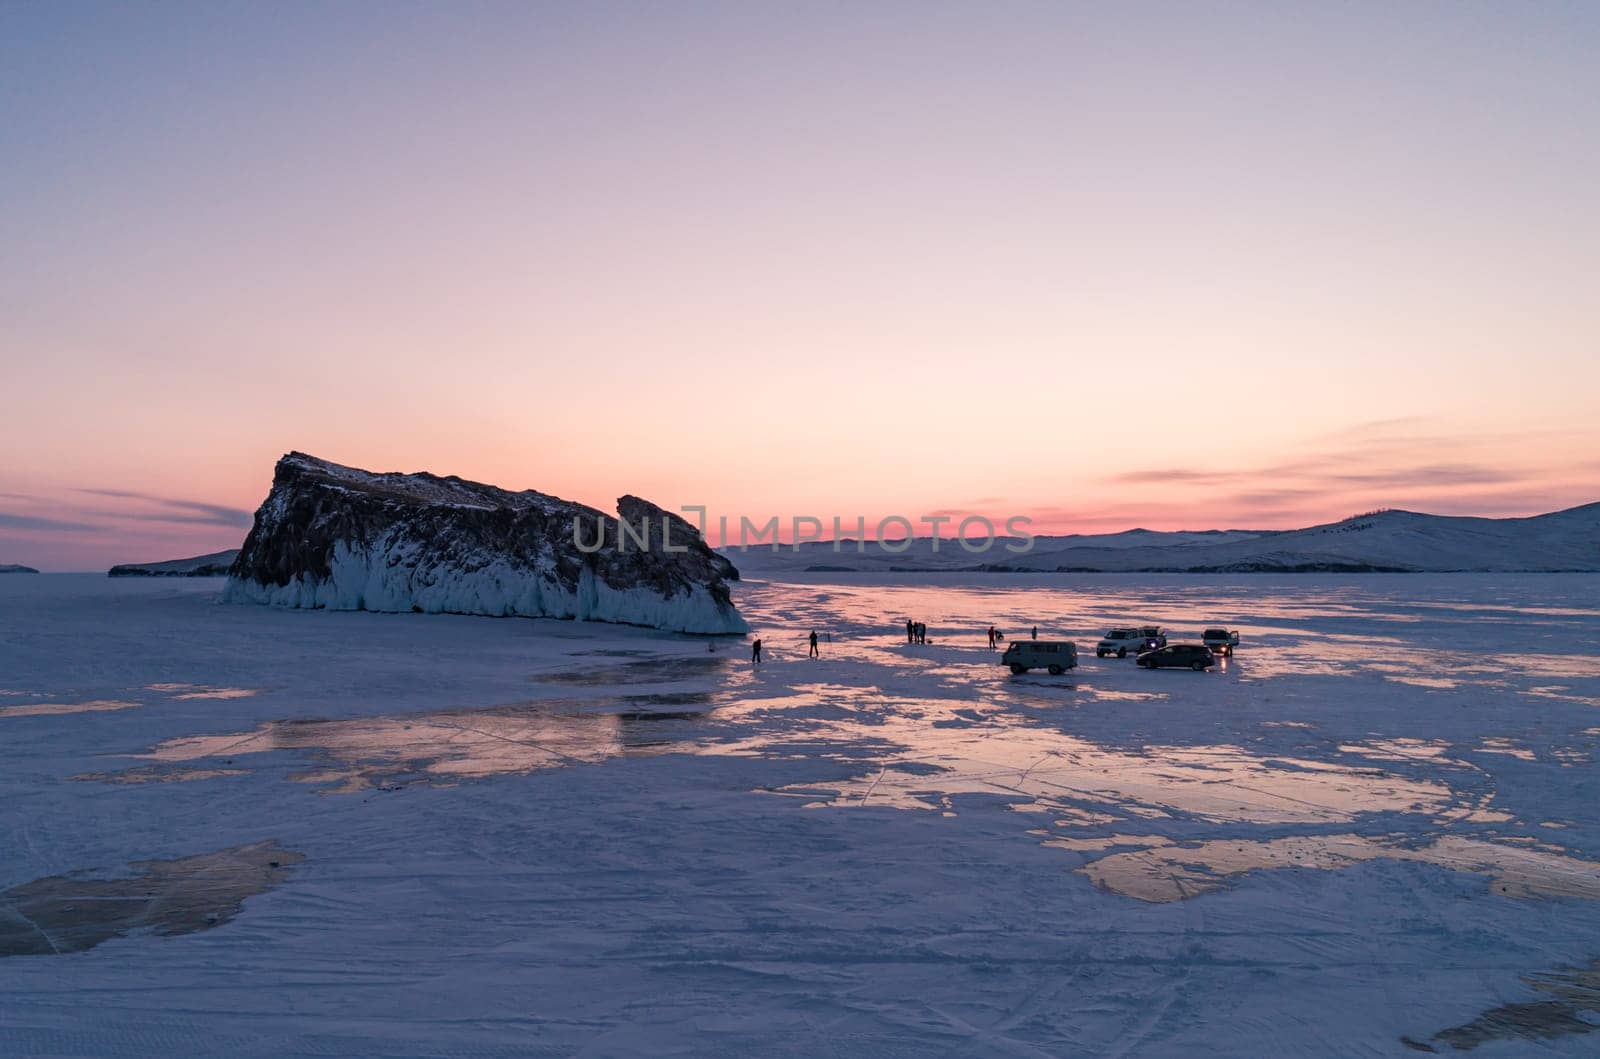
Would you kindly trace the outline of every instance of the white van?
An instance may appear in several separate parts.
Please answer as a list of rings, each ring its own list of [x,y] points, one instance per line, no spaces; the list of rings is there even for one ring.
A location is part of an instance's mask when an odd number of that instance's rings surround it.
[[[1112,654],[1121,659],[1131,653],[1135,655],[1164,646],[1167,642],[1164,630],[1158,626],[1113,627],[1096,645],[1096,656],[1102,658]]]
[[[1027,640],[1012,642],[1000,658],[1001,664],[1009,666],[1013,674],[1023,674],[1034,668],[1045,668],[1052,676],[1077,667],[1077,650],[1074,642]]]

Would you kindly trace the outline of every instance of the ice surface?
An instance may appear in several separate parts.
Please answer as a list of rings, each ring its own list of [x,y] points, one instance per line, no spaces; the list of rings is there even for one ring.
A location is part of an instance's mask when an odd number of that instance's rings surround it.
[[[175,863],[270,841],[305,858],[208,929],[166,937],[131,927],[83,952],[0,959],[0,1054],[359,1054],[1382,1055],[1474,1045],[1480,1054],[1592,1055],[1590,967],[1600,953],[1600,826],[1592,768],[1600,736],[1600,577],[1507,575],[1383,577],[937,576],[744,583],[734,591],[769,655],[757,669],[740,643],[585,623],[219,606],[221,581],[43,576],[0,582],[0,891],[61,879],[114,880],[116,864]],[[1072,675],[1011,677],[984,646],[987,626],[1089,642],[1114,623],[1159,620],[1180,641],[1217,622],[1242,629],[1244,646],[1213,673],[1150,672],[1087,652]],[[928,622],[930,645],[904,643],[907,617]],[[821,632],[822,659],[805,658],[804,636]]]

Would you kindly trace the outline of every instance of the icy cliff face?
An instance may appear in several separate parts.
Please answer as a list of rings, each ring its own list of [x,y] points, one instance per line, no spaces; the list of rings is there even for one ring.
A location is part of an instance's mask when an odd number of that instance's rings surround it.
[[[230,572],[224,599],[305,608],[572,618],[633,624],[691,633],[739,633],[749,628],[732,605],[725,580],[738,576],[731,563],[708,548],[691,525],[636,497],[623,497],[618,508],[627,525],[595,509],[534,491],[512,492],[458,478],[427,474],[371,473],[292,452],[277,463],[273,485]]]

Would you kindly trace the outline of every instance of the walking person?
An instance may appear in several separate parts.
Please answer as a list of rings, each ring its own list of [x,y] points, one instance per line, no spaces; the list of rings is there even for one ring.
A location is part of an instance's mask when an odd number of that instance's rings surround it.
[[[752,642],[752,664],[759,664],[762,660],[762,640],[758,638]]]
[[[814,630],[810,632],[809,641],[809,653],[808,657],[820,657],[818,645],[818,633]]]
[[[1036,625],[1032,627],[1031,633],[1031,637],[1034,641],[1038,639],[1038,629]]]
[[[907,643],[910,644],[914,642],[915,626],[913,621],[908,619],[906,623],[906,627]]]

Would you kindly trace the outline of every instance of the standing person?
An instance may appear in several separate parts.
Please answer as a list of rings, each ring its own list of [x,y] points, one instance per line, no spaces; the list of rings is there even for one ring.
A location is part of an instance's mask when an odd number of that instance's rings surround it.
[[[914,634],[915,630],[914,623],[911,619],[907,619],[906,626],[907,643],[910,644],[914,642]]]
[[[762,640],[758,638],[752,642],[752,664],[759,664],[762,660]]]
[[[810,632],[809,641],[809,657],[819,657],[818,640],[818,633],[814,630]]]
[[[1038,629],[1036,625],[1031,628],[1031,638],[1036,641],[1038,637]]]

